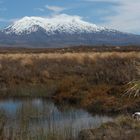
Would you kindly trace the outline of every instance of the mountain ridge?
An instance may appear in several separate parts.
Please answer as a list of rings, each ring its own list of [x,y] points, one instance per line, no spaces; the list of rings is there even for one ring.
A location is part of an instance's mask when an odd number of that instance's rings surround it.
[[[24,17],[21,19],[16,21],[12,24],[0,31],[0,44],[17,45],[21,45],[26,44],[24,45],[38,46],[36,47],[43,46],[50,47],[61,46],[59,47],[78,45],[132,45],[140,45],[140,36],[138,35],[127,33],[121,32],[117,30],[105,28],[106,27],[100,27],[96,25],[82,20],[80,17],[76,16],[72,16],[64,14],[60,15],[59,15],[52,17],[47,18],[39,17]]]

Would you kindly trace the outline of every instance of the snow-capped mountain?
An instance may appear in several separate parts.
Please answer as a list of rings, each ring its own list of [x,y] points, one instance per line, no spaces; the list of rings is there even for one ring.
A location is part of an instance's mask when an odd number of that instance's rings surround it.
[[[109,45],[117,45],[140,44],[140,36],[126,33],[120,32],[116,30],[108,29],[103,27],[99,27],[94,24],[83,21],[80,17],[76,16],[71,16],[63,14],[62,15],[58,15],[53,17],[46,18],[38,17],[25,17],[17,21],[0,31],[0,44],[27,45],[42,46],[52,47],[50,46],[58,47],[56,46],[75,45],[100,45],[104,44]]]
[[[78,33],[85,33],[98,32],[106,29],[103,27],[99,27],[94,24],[89,23],[81,20],[78,16],[70,16],[66,15],[62,14],[64,15],[59,15],[52,18],[48,18],[34,17],[25,17],[16,22],[12,25],[11,25],[4,29],[4,30],[7,34],[14,33],[18,35],[25,33],[30,34],[30,33],[35,32],[40,28],[44,29],[45,32],[50,35],[53,34],[55,34],[57,30],[60,33],[67,33],[71,34]]]

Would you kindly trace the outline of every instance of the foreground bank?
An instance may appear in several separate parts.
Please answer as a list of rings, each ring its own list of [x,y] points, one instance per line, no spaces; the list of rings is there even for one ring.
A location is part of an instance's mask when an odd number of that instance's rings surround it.
[[[117,118],[115,122],[112,122],[106,123],[102,125],[98,128],[97,129],[83,130],[80,132],[78,140],[139,140],[140,136],[140,121],[132,119],[132,118],[127,116],[127,117],[122,116],[118,118]]]

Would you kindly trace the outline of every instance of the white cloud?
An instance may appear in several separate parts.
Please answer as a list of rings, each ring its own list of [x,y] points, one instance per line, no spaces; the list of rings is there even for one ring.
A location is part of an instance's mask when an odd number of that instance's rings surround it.
[[[39,8],[35,8],[35,10],[37,10],[41,12],[43,12],[47,10],[49,10],[56,14],[57,14],[65,10],[66,8],[58,6],[54,6],[46,5],[43,7]]]
[[[45,8],[56,13],[58,13],[64,11],[66,9],[64,7],[56,6],[45,5]]]
[[[137,33],[135,32],[140,32],[140,0],[84,0],[82,1],[93,2],[102,2],[115,3],[117,4],[113,5],[112,6],[109,10],[108,14],[104,17],[101,18],[104,20],[104,23],[101,23],[102,26],[104,26],[104,25],[110,28],[113,28],[121,30],[121,31],[132,32]],[[111,13],[113,12],[114,14]],[[102,10],[101,11],[102,13]]]
[[[42,12],[44,12],[46,10],[42,8],[35,8],[35,10]]]
[[[108,27],[118,29],[123,31],[132,32],[139,32],[140,30],[140,0],[118,0],[119,5],[113,6],[113,9],[116,14],[112,16],[108,15],[109,16],[104,17],[105,23],[102,23]]]

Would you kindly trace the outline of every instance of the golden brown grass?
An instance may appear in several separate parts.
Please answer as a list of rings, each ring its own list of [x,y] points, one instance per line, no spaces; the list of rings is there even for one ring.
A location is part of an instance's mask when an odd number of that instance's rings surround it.
[[[19,53],[0,54],[0,85],[1,87],[0,96],[6,95],[12,96],[9,93],[3,94],[3,88],[5,92],[5,89],[14,88],[21,86],[28,85],[45,85],[52,94],[49,93],[54,99],[60,102],[65,101],[72,103],[77,103],[84,107],[88,108],[89,110],[93,110],[114,112],[124,110],[130,110],[139,108],[140,98],[134,100],[127,97],[122,97],[123,92],[126,88],[126,83],[127,83],[133,80],[137,80],[137,76],[138,74],[137,70],[136,63],[140,62],[140,52],[78,52],[72,53],[68,52],[62,53]],[[38,96],[38,94],[34,94],[34,96]],[[17,94],[11,94],[15,96]],[[47,96],[46,94],[42,96]]]
[[[26,58],[30,59],[34,58],[43,59],[43,58],[50,59],[65,59],[63,58],[72,59],[81,60],[82,58],[82,60],[86,57],[87,57],[93,60],[99,57],[102,58],[111,56],[122,57],[120,58],[131,57],[139,57],[140,59],[140,52],[87,52],[73,53],[68,52],[64,53],[36,53],[38,54],[34,53],[18,53],[12,54],[14,53],[9,54],[11,53],[5,54],[0,54],[0,59],[7,58],[15,60],[18,59],[28,59]]]

